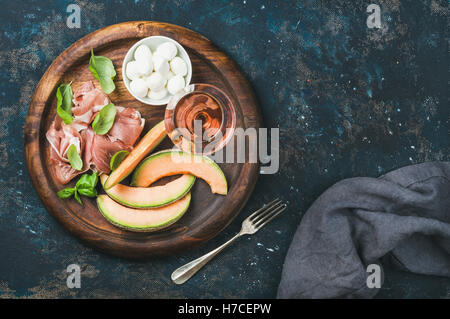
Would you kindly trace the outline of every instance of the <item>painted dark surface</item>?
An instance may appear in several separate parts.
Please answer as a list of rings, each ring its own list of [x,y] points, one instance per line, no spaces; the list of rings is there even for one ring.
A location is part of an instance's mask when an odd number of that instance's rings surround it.
[[[447,28],[448,10],[446,1],[349,1],[79,1],[2,1],[0,43],[0,274],[0,297],[153,297],[195,298],[275,297],[283,260],[294,232],[303,214],[319,194],[340,179],[357,176],[376,176],[405,165],[435,160],[450,160],[448,85],[448,37]],[[157,20],[185,26],[206,36],[235,60],[249,79],[257,95],[266,127],[280,127],[280,171],[275,175],[262,175],[244,211],[225,231],[203,246],[175,256],[143,262],[133,262],[104,255],[83,245],[65,231],[45,210],[31,185],[24,160],[23,135],[24,120],[33,90],[46,69],[61,52],[79,38],[101,27],[129,20]],[[176,286],[169,281],[171,272],[184,263],[216,247],[240,229],[240,223],[249,212],[277,196],[289,202],[289,210],[269,226],[252,237],[244,238],[225,251],[199,274],[183,286]],[[416,297],[450,298],[450,279],[410,274],[386,268],[386,282],[377,297],[411,298]],[[66,288],[66,267],[74,262],[82,267],[82,289]],[[82,11],[81,29],[66,28],[66,6],[71,3],[79,4]],[[381,5],[382,29],[368,29],[366,7],[372,2]]]

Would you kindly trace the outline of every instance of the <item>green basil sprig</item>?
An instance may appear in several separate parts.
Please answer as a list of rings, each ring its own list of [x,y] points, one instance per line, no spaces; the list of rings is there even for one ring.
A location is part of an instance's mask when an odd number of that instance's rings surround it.
[[[71,82],[67,84],[61,84],[58,88],[56,93],[57,101],[57,113],[59,117],[63,120],[65,124],[69,124],[73,121],[72,112],[72,107],[73,91],[71,87]]]
[[[58,197],[65,199],[65,198],[69,198],[73,195],[76,190],[76,188],[66,188],[64,189],[63,189],[58,192],[57,193]]]
[[[90,175],[87,173],[83,174],[76,184],[74,188],[67,188],[60,190],[57,194],[57,196],[64,199],[69,198],[72,196],[76,199],[78,203],[82,205],[82,202],[79,195],[87,196],[92,198],[97,196],[97,192],[96,187],[98,180],[98,174],[99,173],[95,172]]]
[[[73,169],[80,171],[81,170],[83,166],[83,162],[79,154],[78,153],[76,146],[73,144],[71,144],[68,149],[67,156],[70,163]]]
[[[114,104],[110,103],[109,103],[101,109],[99,113],[95,116],[92,126],[94,133],[98,135],[102,135],[106,134],[110,130],[114,123],[114,121],[116,114],[116,108]]]
[[[107,94],[109,94],[115,90],[115,85],[113,80],[116,75],[116,70],[115,72],[114,66],[112,62],[109,58],[102,56],[95,56],[92,49],[91,52],[91,57],[89,63],[89,69],[97,80],[99,80],[102,90]]]
[[[84,205],[83,204],[80,197],[79,196],[79,195],[76,188],[75,187],[74,196],[74,197],[80,205]]]
[[[79,194],[89,197],[95,197],[97,196],[97,192],[96,187],[98,180],[98,174],[99,173],[95,172],[91,175],[87,174],[83,174],[76,184],[76,188]]]

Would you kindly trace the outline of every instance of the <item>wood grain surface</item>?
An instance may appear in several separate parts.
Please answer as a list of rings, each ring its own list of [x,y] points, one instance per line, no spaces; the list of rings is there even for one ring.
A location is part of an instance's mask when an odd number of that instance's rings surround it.
[[[190,30],[170,24],[146,21],[136,21],[113,25],[94,32],[77,41],[60,55],[47,70],[41,79],[32,98],[26,120],[25,131],[25,147],[28,169],[35,189],[49,212],[68,230],[83,241],[98,249],[118,256],[141,259],[157,255],[172,254],[180,250],[189,248],[211,239],[222,230],[236,217],[247,201],[255,185],[259,172],[259,165],[255,163],[247,163],[219,164],[228,179],[229,191],[227,196],[211,194],[208,184],[198,178],[192,190],[192,201],[188,212],[176,223],[164,230],[153,233],[135,233],[120,229],[110,224],[100,213],[93,199],[83,198],[83,207],[74,200],[64,200],[57,197],[56,191],[68,186],[57,183],[49,168],[49,144],[44,137],[56,113],[56,89],[62,83],[73,81],[72,87],[75,90],[86,81],[92,80],[96,86],[100,87],[88,68],[90,50],[93,49],[96,55],[106,56],[112,60],[117,72],[115,80],[116,90],[108,96],[116,105],[137,108],[146,120],[144,133],[164,117],[165,106],[149,106],[141,103],[133,98],[123,85],[121,65],[126,53],[133,44],[142,38],[154,35],[161,35],[173,38],[183,46],[189,54],[193,67],[193,77],[191,83],[210,83],[224,90],[232,100],[237,112],[237,127],[247,128],[251,127],[258,128],[261,124],[261,119],[253,92],[249,84],[235,63],[206,38]],[[167,138],[157,150],[172,147],[170,142]]]

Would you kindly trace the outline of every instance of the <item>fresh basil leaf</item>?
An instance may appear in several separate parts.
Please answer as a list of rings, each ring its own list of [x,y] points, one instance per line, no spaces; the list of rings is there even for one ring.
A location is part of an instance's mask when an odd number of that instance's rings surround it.
[[[98,180],[98,174],[99,173],[95,172],[90,175],[87,173],[83,174],[77,182],[75,188],[66,188],[58,192],[57,195],[61,198],[68,198],[73,195],[74,197],[80,205],[83,205],[80,196],[81,195],[89,197],[97,197],[97,192],[96,187]]]
[[[111,157],[110,163],[110,167],[112,171],[116,169],[120,164],[127,156],[130,152],[126,150],[122,150],[117,152]]]
[[[85,188],[87,189],[81,188],[83,189],[77,189],[77,190],[81,195],[89,197],[96,197],[97,195],[97,190],[94,188]]]
[[[57,192],[57,196],[63,199],[64,199],[68,198],[72,196],[76,190],[75,188],[66,188]]]
[[[109,94],[115,90],[115,85],[113,80],[116,75],[116,70],[115,72],[114,66],[112,62],[109,58],[102,56],[95,56],[92,49],[91,52],[91,57],[89,63],[89,69],[97,80],[99,80],[102,90],[107,94]]]
[[[85,173],[86,174],[83,174],[77,182],[76,184],[76,188],[78,189],[87,188],[91,188],[91,184],[89,180],[89,174]]]
[[[83,204],[78,194],[78,192],[79,191],[75,190],[74,195],[74,197],[80,205],[84,205]]]
[[[93,188],[95,188],[98,182],[98,174],[99,173],[95,172],[91,175],[90,176],[91,184]]]
[[[82,189],[93,189],[96,187],[98,179],[98,174],[99,173],[95,172],[94,173],[90,175],[87,173],[83,174],[76,184],[76,188],[80,191]]]
[[[109,103],[101,109],[94,119],[92,126],[93,129],[95,134],[100,135],[104,135],[110,130],[114,123],[114,121],[116,114],[116,108],[114,104],[110,103]]]
[[[67,154],[68,159],[73,169],[78,170],[78,171],[82,169],[83,165],[83,162],[79,154],[78,153],[76,146],[73,144],[72,143],[69,147]]]
[[[58,87],[56,95],[57,99],[57,113],[59,117],[63,120],[65,124],[69,124],[73,121],[72,112],[72,106],[73,92],[71,86],[72,81],[68,84],[62,84]]]

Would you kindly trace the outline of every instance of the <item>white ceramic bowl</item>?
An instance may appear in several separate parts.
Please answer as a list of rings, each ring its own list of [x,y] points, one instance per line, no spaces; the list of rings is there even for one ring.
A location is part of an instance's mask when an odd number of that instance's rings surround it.
[[[163,36],[152,36],[143,39],[134,44],[129,50],[126,55],[123,61],[122,68],[122,77],[124,82],[127,89],[134,98],[146,104],[151,105],[166,105],[173,95],[172,96],[169,92],[165,98],[159,100],[155,100],[148,97],[141,98],[135,95],[130,88],[130,84],[131,80],[127,78],[125,72],[127,63],[134,60],[134,52],[137,47],[142,44],[147,45],[151,50],[153,54],[159,45],[165,42],[171,42],[175,44],[177,48],[177,56],[181,58],[186,62],[187,68],[187,75],[183,78],[185,78],[185,84],[187,87],[190,83],[192,75],[192,65],[189,56],[183,47],[176,41],[170,38]]]

